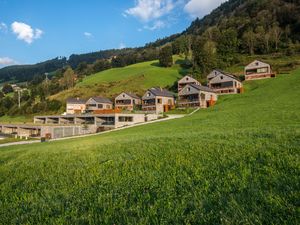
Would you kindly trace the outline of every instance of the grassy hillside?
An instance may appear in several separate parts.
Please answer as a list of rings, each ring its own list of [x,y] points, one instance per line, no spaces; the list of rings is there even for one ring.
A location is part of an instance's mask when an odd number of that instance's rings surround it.
[[[18,146],[0,149],[0,223],[53,224],[69,223],[74,224],[234,224],[298,224],[299,220],[300,132],[300,69],[289,75],[282,75],[275,79],[253,81],[246,84],[246,94],[222,97],[215,107],[200,111],[191,116],[181,119],[143,126],[98,136],[64,141],[26,146]]]
[[[181,68],[179,62],[180,62],[179,57],[174,57],[174,66],[170,68],[164,68],[159,66],[158,61],[152,61],[141,63],[136,64],[122,68],[115,68],[111,69],[91,75],[87,77],[74,88],[60,93],[56,95],[51,97],[53,99],[64,100],[69,97],[77,96],[86,97],[97,96],[101,95],[109,97],[114,97],[118,94],[123,91],[131,91],[142,95],[145,90],[151,87],[156,86],[166,87],[167,86],[171,86],[181,77],[185,74],[185,70]]]

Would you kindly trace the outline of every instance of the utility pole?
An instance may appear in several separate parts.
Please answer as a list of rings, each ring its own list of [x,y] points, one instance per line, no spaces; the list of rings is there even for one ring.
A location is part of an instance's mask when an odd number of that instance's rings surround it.
[[[21,105],[21,90],[20,89],[16,92],[18,92],[18,106],[20,109]]]

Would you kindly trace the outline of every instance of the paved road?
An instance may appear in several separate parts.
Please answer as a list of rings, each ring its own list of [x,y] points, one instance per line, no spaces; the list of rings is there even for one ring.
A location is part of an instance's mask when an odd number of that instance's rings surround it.
[[[49,142],[64,140],[73,139],[75,139],[85,137],[100,135],[107,133],[113,132],[121,130],[130,128],[144,125],[149,124],[166,121],[174,119],[182,118],[183,117],[187,115],[168,115],[168,117],[161,119],[155,120],[137,124],[132,125],[114,129],[112,130],[106,131],[99,133],[85,135],[69,137],[62,138],[58,139],[54,139]],[[40,140],[36,140],[32,141],[24,141],[9,143],[4,144],[0,144],[0,148],[3,147],[18,145],[23,145],[27,144],[40,143]],[[192,112],[193,114],[196,110],[193,112]]]

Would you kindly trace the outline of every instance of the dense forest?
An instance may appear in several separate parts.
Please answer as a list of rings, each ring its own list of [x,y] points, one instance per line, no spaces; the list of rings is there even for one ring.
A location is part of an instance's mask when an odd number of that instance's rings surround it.
[[[14,81],[19,82],[31,81],[36,75],[43,75],[46,73],[52,72],[64,67],[67,63],[67,59],[64,57],[58,57],[54,59],[53,59],[33,65],[18,65],[10,66],[0,69],[0,82]]]
[[[229,0],[203,18],[194,20],[190,27],[180,34],[175,34],[138,48],[115,49],[77,55],[71,55],[68,59],[61,57],[34,65],[12,66],[0,69],[0,81],[5,82],[11,81],[18,82],[27,81],[28,83],[23,106],[19,109],[15,104],[17,96],[8,96],[7,92],[12,89],[6,85],[4,90],[0,94],[0,115],[26,114],[60,110],[62,103],[58,102],[46,102],[47,97],[72,87],[85,76],[111,68],[120,67],[150,60],[159,59],[160,65],[164,67],[172,66],[172,54],[178,54],[186,58],[182,65],[196,77],[202,80],[214,68],[224,69],[239,62],[239,57],[242,53],[246,55],[259,54],[270,54],[291,55],[300,53],[300,0]],[[45,72],[52,73],[45,81]]]

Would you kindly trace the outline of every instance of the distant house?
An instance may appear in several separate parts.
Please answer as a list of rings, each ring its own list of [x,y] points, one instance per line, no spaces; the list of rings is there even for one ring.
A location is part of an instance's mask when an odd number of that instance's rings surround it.
[[[174,95],[170,92],[164,89],[157,87],[153,87],[155,88],[150,88],[144,95],[142,98],[142,110],[148,112],[162,113],[167,111],[174,107],[175,103]]]
[[[90,113],[99,114],[97,113],[102,113],[102,111],[108,110],[112,110],[113,108],[113,102],[107,98],[101,97],[91,97],[86,103],[86,111]]]
[[[217,100],[217,95],[214,90],[210,89],[209,87],[197,85],[195,84],[187,84],[178,94],[178,105],[180,108],[195,107],[206,108],[214,105]]]
[[[272,78],[276,76],[275,73],[273,73],[270,65],[266,63],[256,60],[254,61],[245,67],[245,80],[252,80],[261,79]]]
[[[231,74],[224,72],[220,70],[213,70],[207,77],[208,83],[208,87],[212,89],[218,94],[235,94],[243,92],[243,85],[241,81],[238,78]]]
[[[69,114],[80,114],[84,112],[86,108],[86,100],[78,98],[68,98],[66,102],[66,113]]]
[[[189,76],[184,76],[183,78],[178,81],[178,92],[179,92],[188,84],[192,84],[201,85],[200,82],[193,78]]]
[[[115,108],[118,109],[122,109],[130,111],[134,110],[134,108],[141,105],[141,98],[136,95],[132,93],[124,92],[123,92],[115,98]]]

